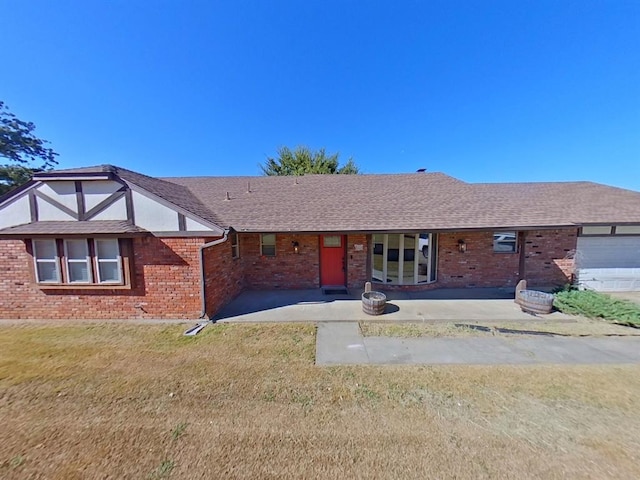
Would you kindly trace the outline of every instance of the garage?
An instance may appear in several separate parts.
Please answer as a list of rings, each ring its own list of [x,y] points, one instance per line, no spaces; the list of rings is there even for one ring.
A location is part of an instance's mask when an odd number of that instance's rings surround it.
[[[617,229],[613,228],[614,234],[606,236],[582,236],[578,238],[575,258],[577,279],[580,286],[589,289],[606,292],[623,291],[640,291],[640,235],[615,235]]]

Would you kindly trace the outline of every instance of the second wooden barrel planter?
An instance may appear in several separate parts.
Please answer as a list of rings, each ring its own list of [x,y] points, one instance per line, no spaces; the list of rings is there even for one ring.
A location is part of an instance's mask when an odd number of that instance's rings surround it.
[[[386,296],[384,293],[375,291],[371,291],[362,293],[362,308],[364,312],[370,315],[380,315],[384,313],[386,302]]]
[[[522,290],[518,292],[517,302],[523,311],[541,314],[547,314],[551,312],[553,308],[553,304],[554,296],[551,294],[543,292],[531,290]]]

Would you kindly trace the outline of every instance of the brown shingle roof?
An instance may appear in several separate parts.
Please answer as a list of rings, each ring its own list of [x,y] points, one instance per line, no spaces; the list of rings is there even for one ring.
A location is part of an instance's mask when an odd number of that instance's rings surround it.
[[[440,173],[389,174],[381,175],[307,175],[298,177],[187,177],[158,179],[117,167],[108,165],[60,171],[56,173],[89,173],[112,172],[130,184],[138,186],[216,225],[233,228],[238,231],[264,232],[387,231],[521,228],[548,227],[604,223],[609,224],[640,223],[640,193],[589,182],[564,182],[469,184]]]
[[[89,235],[108,234],[121,235],[145,233],[147,231],[134,225],[127,221],[109,220],[97,221],[41,221],[10,227],[0,230],[0,236],[21,236],[44,235]]]
[[[469,184],[440,173],[382,175],[307,175],[300,177],[198,177],[165,179],[189,188],[208,207],[215,212],[223,226],[231,226],[239,231],[389,231],[525,227],[546,227],[593,223],[640,223],[640,193],[588,182],[527,183],[513,184]],[[230,200],[225,199],[228,191]]]

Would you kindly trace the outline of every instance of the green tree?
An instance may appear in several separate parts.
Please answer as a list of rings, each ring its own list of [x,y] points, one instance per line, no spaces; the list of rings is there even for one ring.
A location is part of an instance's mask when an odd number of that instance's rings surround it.
[[[50,143],[37,137],[33,133],[36,127],[32,122],[27,122],[19,119],[9,111],[4,102],[0,101],[0,158],[8,160],[9,164],[0,165],[0,194],[4,194],[10,190],[29,181],[33,173],[50,169],[57,164],[55,151],[45,145]],[[37,162],[36,167],[32,164]]]
[[[299,146],[292,150],[287,147],[280,147],[277,151],[277,158],[268,157],[264,165],[260,165],[263,174],[267,176],[299,175],[310,174],[359,174],[359,169],[351,157],[343,166],[339,166],[339,153],[327,155],[324,148],[314,151],[305,146]]]

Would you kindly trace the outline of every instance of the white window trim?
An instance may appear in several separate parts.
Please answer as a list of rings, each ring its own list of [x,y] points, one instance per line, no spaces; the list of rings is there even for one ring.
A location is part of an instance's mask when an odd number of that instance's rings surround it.
[[[68,284],[91,284],[93,277],[93,272],[90,252],[90,248],[88,243],[88,239],[63,239],[64,251],[65,258],[64,259],[66,274],[66,279]],[[68,252],[68,241],[78,241],[80,240],[84,240],[87,253],[84,260],[78,259],[70,259]],[[88,281],[71,281],[70,266],[73,263],[85,263],[87,267],[88,277]]]
[[[431,281],[432,275],[432,258],[436,253],[433,248],[435,233],[422,232],[428,234],[429,256],[426,265],[427,269],[426,274],[427,281],[419,281],[419,267],[421,263],[417,260],[422,253],[419,244],[420,234],[414,234],[414,244],[413,283],[405,283],[404,278],[404,262],[398,261],[398,282],[388,285],[423,285],[433,283],[437,281],[436,275]],[[389,234],[382,234],[383,246],[382,258],[383,258],[381,279],[383,284],[387,285],[388,275]],[[405,234],[391,234],[394,235],[399,235],[398,242],[398,258],[404,258],[405,249],[404,244],[405,236],[412,235],[411,233]],[[372,252],[371,260],[372,273],[374,269],[374,255]]]
[[[122,284],[123,281],[122,266],[123,263],[120,248],[120,244],[118,239],[113,239],[94,239],[94,257],[97,264],[96,267],[96,276],[98,284]],[[118,254],[116,259],[101,259],[99,256],[98,242],[115,242],[117,248]],[[100,263],[115,263],[117,264],[118,280],[113,280],[103,281],[100,277]]]
[[[44,284],[58,284],[62,282],[60,264],[60,258],[58,254],[57,247],[57,241],[54,239],[37,239],[32,242],[33,248],[33,255],[35,272],[36,282]],[[56,267],[56,281],[44,281],[40,280],[39,276],[38,263],[54,263]],[[54,245],[54,250],[56,253],[55,259],[39,259],[37,251],[37,242],[52,242]]]
[[[132,281],[124,270],[125,264],[122,254],[122,246],[119,238],[69,238],[39,239],[31,240],[35,280],[38,285],[69,287],[75,286],[82,287],[101,286],[126,287]],[[71,240],[82,240],[86,242],[88,255],[85,260],[75,259],[69,259],[67,242]],[[118,252],[117,259],[98,259],[98,245],[99,241],[116,241]],[[87,261],[89,281],[70,281],[69,264],[82,262]],[[118,281],[101,281],[100,276],[99,263],[117,262]],[[57,280],[53,281],[44,281],[39,278],[38,265],[42,263],[55,263]],[[49,242],[54,245],[55,259],[48,259],[38,258],[38,242]],[[59,255],[62,250],[64,256]]]

